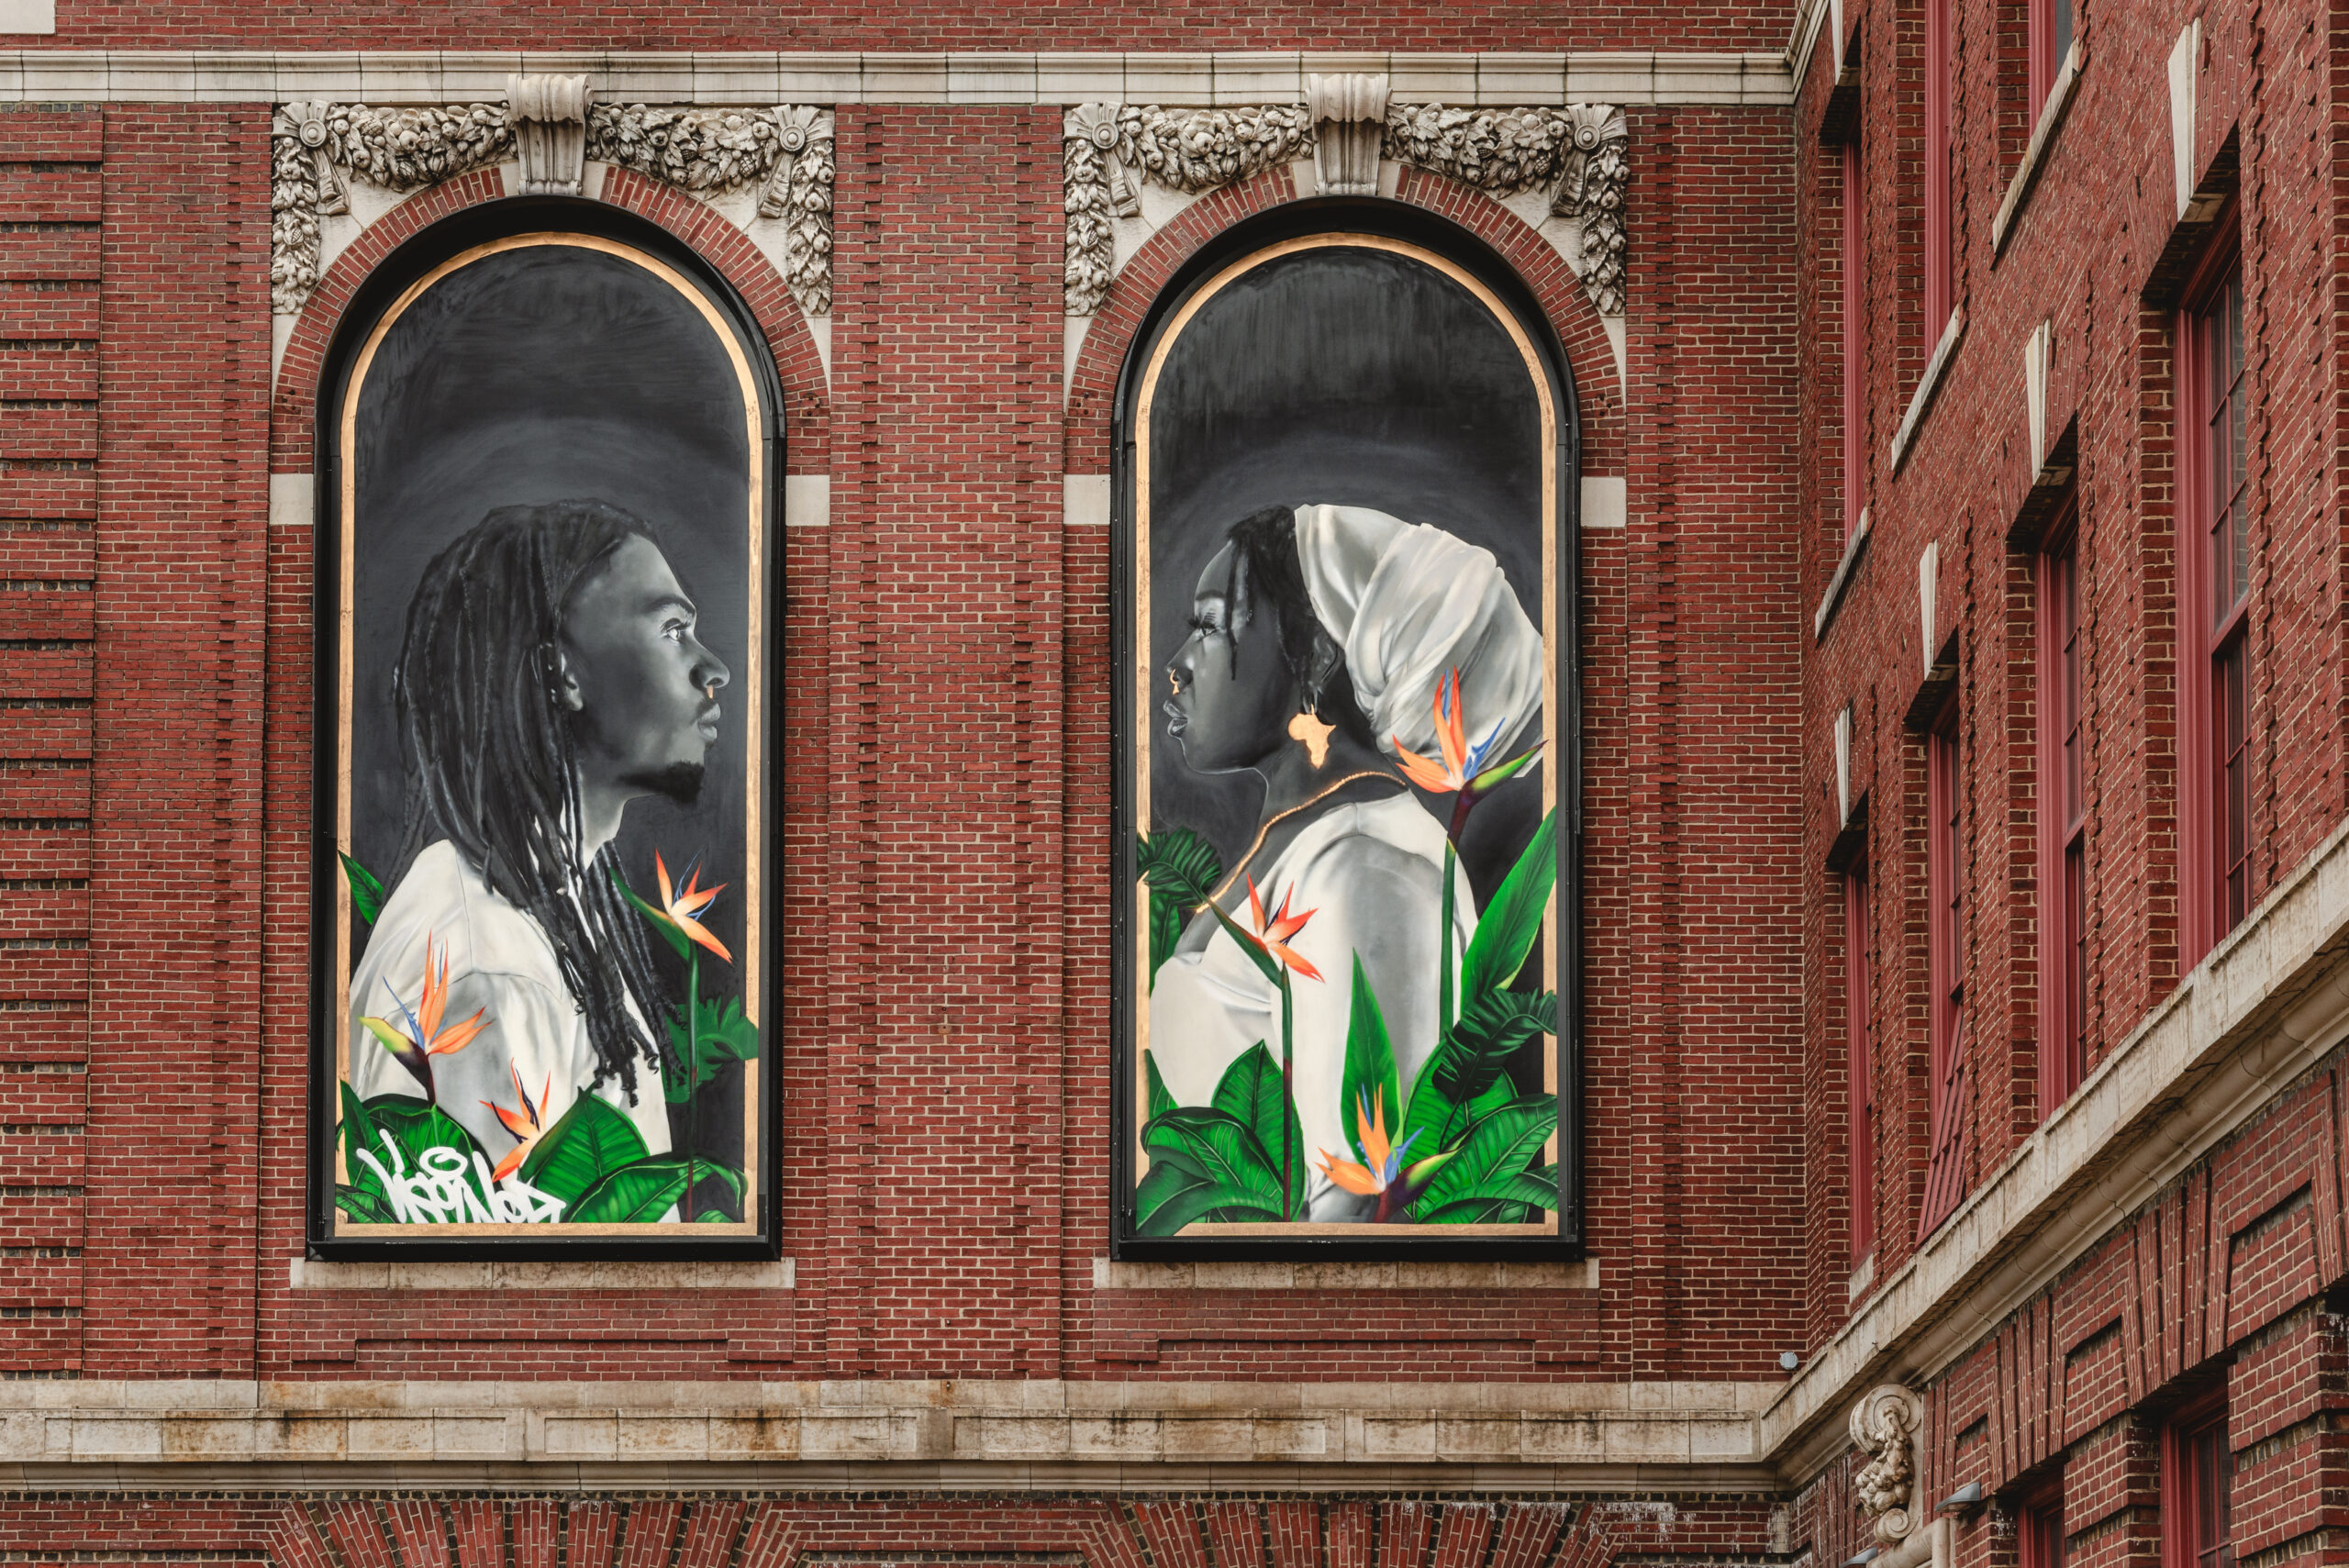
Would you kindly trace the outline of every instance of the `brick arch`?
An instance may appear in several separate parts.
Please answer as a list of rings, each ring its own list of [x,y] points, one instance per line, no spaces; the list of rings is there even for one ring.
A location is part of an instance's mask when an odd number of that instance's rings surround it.
[[[1581,417],[1581,473],[1586,475],[1622,475],[1627,448],[1624,403],[1612,345],[1602,318],[1564,259],[1531,226],[1497,200],[1449,177],[1406,166],[1396,198],[1442,217],[1484,240],[1517,272],[1552,323],[1575,384]],[[1297,198],[1293,173],[1284,166],[1212,192],[1181,211],[1146,241],[1113,282],[1086,333],[1069,380],[1064,470],[1071,474],[1108,473],[1112,465],[1111,427],[1119,373],[1144,319],[1171,276],[1201,248],[1241,220]]]
[[[774,355],[783,392],[786,427],[785,471],[792,473],[828,473],[828,382],[813,334],[780,273],[741,230],[710,207],[681,192],[628,170],[614,168],[607,172],[600,199],[659,225],[710,263],[741,295]],[[465,173],[421,191],[368,227],[328,267],[295,322],[275,380],[271,416],[271,472],[311,472],[317,391],[329,346],[358,288],[395,249],[429,225],[461,210],[505,196],[504,183],[496,168]]]

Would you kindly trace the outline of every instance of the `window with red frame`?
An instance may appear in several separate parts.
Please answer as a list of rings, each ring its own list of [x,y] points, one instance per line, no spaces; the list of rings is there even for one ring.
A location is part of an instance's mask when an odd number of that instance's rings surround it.
[[[1923,96],[1923,331],[1928,352],[1938,341],[1951,315],[1954,302],[1953,236],[1952,0],[1926,0]]]
[[[2232,1568],[2231,1497],[2234,1463],[2228,1440],[2225,1413],[2223,1407],[2205,1411],[2176,1423],[2169,1430],[2165,1457],[2164,1568]]]
[[[2030,17],[2029,79],[2031,112],[2034,121],[2043,106],[2073,43],[2073,0],[2032,0]]]
[[[1846,1039],[1849,1103],[1850,1149],[1849,1190],[1851,1258],[1856,1266],[1873,1249],[1875,1224],[1875,1129],[1870,1018],[1871,998],[1865,870],[1860,867],[1843,875]]]
[[[1849,540],[1862,509],[1865,473],[1865,191],[1859,145],[1850,140],[1842,148],[1841,196],[1842,483],[1842,517],[1845,540]]]
[[[1964,1195],[1965,1126],[1962,1100],[1966,1070],[1963,950],[1965,874],[1961,852],[1962,780],[1959,769],[1959,703],[1954,695],[1937,718],[1928,738],[1927,810],[1928,963],[1930,1052],[1929,1110],[1931,1150],[1918,1234],[1920,1242],[1952,1214]]]
[[[2018,1568],[2064,1568],[2066,1547],[2061,1479],[2025,1502],[2018,1520]]]
[[[2076,513],[2068,507],[2050,529],[2039,561],[2039,636],[2042,908],[2040,962],[2042,980],[2042,1115],[2060,1105],[2085,1077],[2087,1063],[2087,918],[2085,761],[2078,536]]]
[[[2180,428],[2180,638],[2183,668],[2194,673],[2185,684],[2181,854],[2187,962],[2196,962],[2245,917],[2253,899],[2247,700],[2250,539],[2247,485],[2242,277],[2233,256],[2221,256],[2180,317],[2178,334],[2186,399]]]

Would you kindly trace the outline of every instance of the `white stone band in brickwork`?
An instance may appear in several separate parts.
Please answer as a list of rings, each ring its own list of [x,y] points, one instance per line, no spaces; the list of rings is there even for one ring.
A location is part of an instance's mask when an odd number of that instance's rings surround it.
[[[1787,59],[1779,52],[1312,53],[918,53],[127,50],[23,50],[0,52],[0,101],[269,102],[333,99],[383,106],[429,105],[501,99],[511,74],[584,74],[596,98],[670,104],[871,104],[1070,105],[1087,103],[1201,106],[1303,102],[1308,73],[1384,72],[1395,98],[1474,107],[1604,102],[1623,106],[1788,106],[1795,87]]]

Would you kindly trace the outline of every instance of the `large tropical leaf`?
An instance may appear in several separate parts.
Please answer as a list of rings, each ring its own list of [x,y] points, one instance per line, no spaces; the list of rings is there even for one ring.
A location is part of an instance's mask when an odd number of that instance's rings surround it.
[[[1460,993],[1464,1004],[1487,992],[1507,988],[1522,967],[1540,931],[1557,871],[1556,809],[1545,817],[1531,841],[1482,913],[1464,957]]]
[[[397,1217],[378,1187],[373,1185],[357,1186],[338,1184],[335,1192],[335,1206],[343,1215],[356,1222],[378,1224],[397,1223]]]
[[[1259,1041],[1227,1068],[1211,1097],[1211,1106],[1230,1115],[1252,1132],[1275,1179],[1282,1169],[1276,1152],[1287,1146],[1287,1211],[1294,1213],[1302,1201],[1308,1172],[1300,1122],[1277,1064],[1264,1043]],[[1281,1191],[1277,1178],[1273,1190]]]
[[[622,1112],[593,1091],[584,1091],[531,1149],[518,1168],[519,1178],[544,1194],[574,1207],[586,1192],[608,1173],[645,1158],[649,1151],[632,1121]]]
[[[1151,1052],[1146,1049],[1142,1053],[1146,1074],[1148,1115],[1153,1118],[1176,1107],[1176,1102],[1165,1084]]]
[[[1395,1133],[1394,1147],[1403,1147],[1402,1129],[1398,1124],[1402,1110],[1393,1049],[1381,1009],[1357,951],[1353,960],[1351,1007],[1342,1070],[1338,1125],[1352,1136],[1359,1132],[1359,1117],[1373,1116]],[[1368,1158],[1358,1147],[1350,1151],[1330,1151],[1360,1160]]]
[[[1224,1110],[1210,1107],[1179,1107],[1150,1121],[1142,1131],[1142,1143],[1154,1158],[1163,1149],[1187,1160],[1201,1173],[1231,1194],[1233,1202],[1248,1202],[1276,1212],[1281,1206],[1278,1169],[1246,1124]]]
[[[683,1198],[689,1180],[686,1157],[678,1153],[644,1158],[610,1171],[581,1195],[563,1216],[564,1221],[578,1223],[655,1223]],[[706,1159],[693,1162],[695,1175],[712,1173],[713,1165]]]
[[[346,1177],[355,1184],[367,1186],[380,1193],[380,1185],[373,1172],[356,1159],[358,1150],[374,1147],[376,1142],[372,1119],[365,1106],[346,1080],[339,1083],[340,1107],[340,1145]]]
[[[1225,1195],[1220,1186],[1193,1163],[1170,1158],[1163,1151],[1153,1156],[1150,1170],[1136,1188],[1136,1231],[1144,1236],[1171,1236],[1189,1223],[1219,1206]]]
[[[668,1025],[668,1039],[677,1064],[673,1069],[664,1061],[664,1091],[667,1104],[685,1104],[696,1090],[712,1080],[728,1062],[755,1061],[760,1050],[759,1029],[745,1017],[739,997],[702,998],[695,1004],[696,1011],[698,1072],[689,1084],[685,1077],[688,1041],[684,1018],[673,1015]]]
[[[1556,1100],[1538,1097],[1506,1102],[1475,1122],[1455,1157],[1438,1171],[1416,1201],[1413,1213],[1422,1217],[1433,1216],[1457,1202],[1469,1201],[1525,1171],[1556,1129]]]
[[[1441,1207],[1420,1214],[1421,1220],[1430,1223],[1473,1223],[1523,1222],[1520,1210],[1543,1211],[1558,1207],[1555,1165],[1484,1179],[1451,1195]]]
[[[348,854],[338,853],[349,884],[353,909],[363,921],[373,926],[386,896],[385,890],[381,881]]]
[[[1222,873],[1213,847],[1191,829],[1173,828],[1152,837],[1137,835],[1137,876],[1150,885],[1150,977],[1152,984],[1159,970],[1173,954],[1194,910],[1206,902]]]
[[[417,1170],[420,1155],[433,1148],[453,1148],[469,1162],[480,1147],[468,1131],[438,1106],[417,1099],[397,1095],[381,1095],[362,1103],[374,1137],[373,1151],[378,1159],[384,1158],[380,1134],[388,1130],[402,1154],[410,1173]]]

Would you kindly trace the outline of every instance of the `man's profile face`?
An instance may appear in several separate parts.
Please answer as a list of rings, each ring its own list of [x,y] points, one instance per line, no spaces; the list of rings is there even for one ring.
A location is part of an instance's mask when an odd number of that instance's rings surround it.
[[[573,726],[583,787],[607,784],[635,794],[660,793],[689,804],[699,792],[706,756],[718,735],[718,690],[729,680],[726,665],[696,639],[696,612],[659,549],[646,538],[630,536],[572,594],[563,616],[562,650],[573,705]]]

